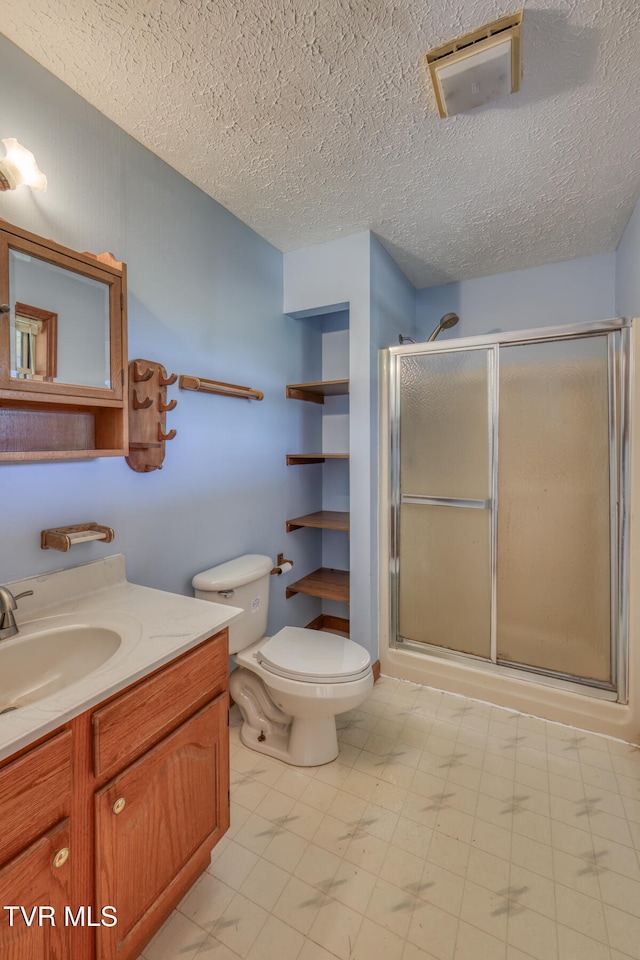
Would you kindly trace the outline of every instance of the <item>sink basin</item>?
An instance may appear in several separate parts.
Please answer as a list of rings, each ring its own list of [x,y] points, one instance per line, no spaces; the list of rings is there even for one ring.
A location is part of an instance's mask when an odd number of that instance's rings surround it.
[[[0,715],[40,700],[81,679],[102,665],[113,656],[120,647],[122,637],[115,631],[107,628],[81,624],[60,626],[55,628],[22,633],[11,639],[0,642]]]

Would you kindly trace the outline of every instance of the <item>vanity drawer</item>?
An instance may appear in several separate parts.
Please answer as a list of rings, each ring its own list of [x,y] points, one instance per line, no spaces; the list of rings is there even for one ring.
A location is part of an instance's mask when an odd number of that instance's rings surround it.
[[[38,746],[0,768],[0,863],[6,862],[56,823],[69,816],[72,790],[72,730],[65,730],[46,742]]]
[[[207,702],[228,688],[228,635],[226,629],[187,654],[140,682],[93,714],[93,752],[95,776],[101,778],[112,775],[122,769],[161,739]]]

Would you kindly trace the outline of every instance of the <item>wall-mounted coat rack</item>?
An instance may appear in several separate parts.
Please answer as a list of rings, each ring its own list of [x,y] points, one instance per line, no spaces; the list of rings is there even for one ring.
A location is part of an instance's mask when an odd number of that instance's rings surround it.
[[[129,466],[137,472],[147,472],[162,468],[165,452],[165,442],[176,437],[176,429],[166,432],[166,412],[174,409],[177,403],[176,399],[166,402],[166,387],[176,382],[177,374],[168,375],[165,369],[160,363],[142,359],[136,359],[129,362],[129,454],[126,459]]]
[[[257,400],[262,400],[264,396],[263,392],[249,387],[185,375],[180,375],[179,384],[180,389],[189,390],[208,393]]]

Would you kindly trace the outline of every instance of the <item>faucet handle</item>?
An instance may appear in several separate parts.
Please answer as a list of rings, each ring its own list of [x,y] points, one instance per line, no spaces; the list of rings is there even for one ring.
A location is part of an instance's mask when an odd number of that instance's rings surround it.
[[[17,601],[22,598],[31,595],[33,595],[34,591],[32,590],[28,590],[14,596],[14,600]]]

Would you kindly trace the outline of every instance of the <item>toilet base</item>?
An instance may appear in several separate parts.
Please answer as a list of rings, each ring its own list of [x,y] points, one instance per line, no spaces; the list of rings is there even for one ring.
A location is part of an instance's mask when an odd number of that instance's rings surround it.
[[[243,722],[240,733],[241,742],[251,749],[297,766],[317,766],[333,761],[338,755],[338,748],[335,715],[304,717],[292,717],[276,705],[259,676],[239,666],[230,676],[230,691],[242,714]]]
[[[240,733],[241,742],[250,749],[281,760],[292,765],[305,766],[319,766],[333,761],[339,754],[335,717],[331,716],[321,719],[293,718],[286,732],[279,730],[258,730],[247,721],[243,722]]]

